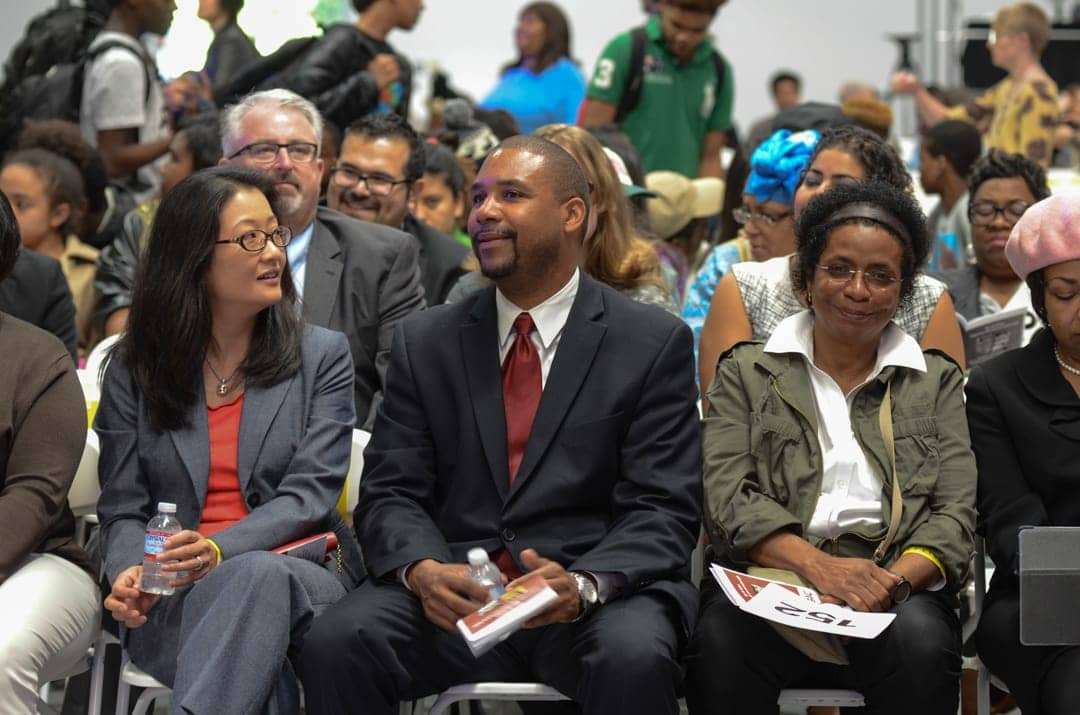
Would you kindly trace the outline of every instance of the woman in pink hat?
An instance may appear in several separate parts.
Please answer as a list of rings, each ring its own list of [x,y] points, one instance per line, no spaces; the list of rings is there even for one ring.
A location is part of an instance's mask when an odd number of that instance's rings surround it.
[[[1032,305],[1046,327],[1037,333],[1026,347],[1006,353],[974,368],[966,389],[969,426],[979,471],[978,508],[989,552],[996,566],[976,635],[978,654],[994,674],[1004,681],[1026,715],[1045,713],[1075,713],[1080,699],[1080,646],[1023,646],[1019,639],[1019,530],[1026,526],[1080,526],[1080,319],[1080,194],[1052,196],[1031,206],[1014,226],[1004,251],[1014,271],[1030,288]]]

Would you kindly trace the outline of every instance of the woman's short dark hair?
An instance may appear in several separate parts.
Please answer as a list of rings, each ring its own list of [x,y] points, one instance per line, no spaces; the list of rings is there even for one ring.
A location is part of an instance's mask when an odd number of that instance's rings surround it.
[[[871,181],[851,184],[840,184],[811,199],[796,222],[796,236],[798,268],[792,275],[793,286],[797,292],[802,293],[808,290],[813,273],[827,245],[829,235],[838,227],[850,224],[868,225],[886,230],[901,243],[903,254],[901,272],[901,301],[908,299],[913,291],[915,278],[925,262],[930,248],[925,216],[916,200],[908,193],[882,181]],[[868,204],[894,218],[906,233],[907,237],[887,222],[863,217],[832,219],[840,209],[853,204]]]
[[[992,150],[976,162],[972,168],[969,180],[969,197],[973,198],[979,187],[984,183],[992,179],[1021,178],[1037,202],[1049,197],[1051,193],[1045,170],[1037,163],[1022,155],[1004,152],[999,150]]]
[[[863,168],[866,181],[881,181],[903,191],[910,193],[913,189],[912,179],[899,155],[893,147],[871,131],[855,125],[841,125],[824,130],[807,166],[811,166],[820,154],[827,149],[839,150],[855,158]]]
[[[77,232],[81,225],[86,203],[85,193],[82,177],[77,166],[61,155],[38,148],[18,150],[5,156],[3,166],[21,165],[33,169],[45,187],[50,207],[65,204],[69,206],[69,217],[57,230],[65,240],[72,233]]]
[[[560,8],[552,2],[539,1],[528,4],[521,10],[519,17],[530,14],[538,18],[545,26],[545,41],[536,60],[535,72],[540,73],[563,57],[570,58],[571,32],[569,22],[566,16]],[[522,66],[525,58],[519,55],[517,59],[503,67],[501,74],[518,67]]]
[[[19,136],[16,149],[28,149],[37,148],[44,149],[64,157],[76,165],[82,176],[89,211],[94,214],[107,210],[108,202],[106,191],[108,180],[106,168],[99,152],[85,140],[78,125],[64,120],[42,120],[28,123]]]
[[[21,240],[17,222],[13,209],[5,195],[0,191],[0,281],[4,280],[12,271],[21,249]]]
[[[237,193],[250,188],[260,191],[275,209],[277,199],[271,178],[260,172],[234,167],[216,167],[189,175],[162,198],[135,281],[127,329],[116,347],[145,398],[150,425],[159,430],[179,429],[187,425],[187,411],[198,402],[203,388],[202,367],[211,339],[212,320],[207,279],[224,209]],[[287,378],[299,369],[302,325],[295,309],[296,290],[287,263],[281,275],[282,301],[259,312],[249,351],[239,370],[249,386],[269,386]]]
[[[1030,298],[1033,310],[1045,326],[1049,325],[1048,315],[1046,305],[1046,282],[1044,272],[1045,269],[1040,269],[1030,273],[1026,279],[1026,282],[1030,292]]]
[[[465,176],[457,157],[449,148],[442,144],[424,144],[425,163],[424,174],[430,174],[443,177],[455,200],[460,198],[464,190]]]
[[[183,133],[193,160],[193,172],[217,166],[222,156],[220,121],[217,113],[204,113],[182,120],[178,128],[178,133]]]

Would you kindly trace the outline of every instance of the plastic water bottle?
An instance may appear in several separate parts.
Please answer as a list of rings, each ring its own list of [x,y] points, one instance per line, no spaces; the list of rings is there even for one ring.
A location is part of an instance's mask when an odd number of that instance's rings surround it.
[[[497,600],[505,591],[502,582],[501,573],[496,565],[491,562],[488,553],[482,548],[470,549],[467,555],[470,567],[470,577],[489,591],[490,600]]]
[[[159,501],[157,515],[148,522],[145,537],[144,555],[140,591],[162,595],[170,595],[174,593],[173,580],[183,576],[182,572],[172,573],[161,572],[162,563],[156,559],[165,549],[165,541],[183,529],[176,516],[176,504]]]

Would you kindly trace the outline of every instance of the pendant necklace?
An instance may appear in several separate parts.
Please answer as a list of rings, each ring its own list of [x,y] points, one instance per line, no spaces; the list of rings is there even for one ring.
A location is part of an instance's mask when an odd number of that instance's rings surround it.
[[[217,394],[222,397],[226,396],[229,390],[229,385],[239,370],[239,366],[231,375],[225,378],[221,377],[207,358],[205,361],[207,365],[210,369],[214,376],[218,380]]]

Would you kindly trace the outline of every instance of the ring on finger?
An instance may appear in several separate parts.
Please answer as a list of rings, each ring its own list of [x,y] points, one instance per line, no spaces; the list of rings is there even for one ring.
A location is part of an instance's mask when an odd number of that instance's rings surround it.
[[[198,562],[196,569],[198,571],[202,571],[206,566],[206,564],[200,555],[196,555],[195,557]]]

